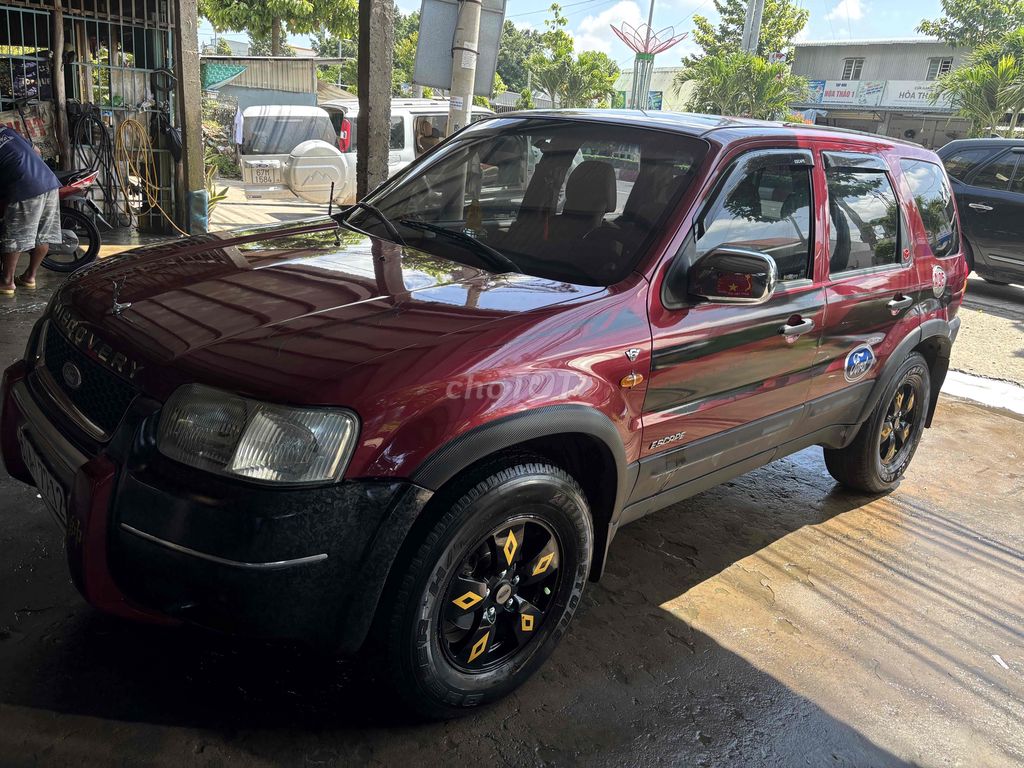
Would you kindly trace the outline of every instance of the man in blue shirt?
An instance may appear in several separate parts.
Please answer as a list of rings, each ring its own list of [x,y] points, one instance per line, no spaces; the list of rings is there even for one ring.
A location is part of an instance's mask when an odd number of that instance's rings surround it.
[[[6,202],[0,246],[3,262],[0,283],[0,295],[14,296],[17,285],[29,289],[35,288],[36,272],[48,251],[49,243],[60,243],[61,239],[58,190],[60,182],[38,154],[32,144],[15,131],[5,126],[0,126],[0,205]],[[21,252],[30,251],[28,267],[22,275],[15,276]]]

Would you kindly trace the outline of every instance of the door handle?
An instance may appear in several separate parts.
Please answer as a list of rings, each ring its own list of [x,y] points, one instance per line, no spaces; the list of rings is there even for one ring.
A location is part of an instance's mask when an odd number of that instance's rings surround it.
[[[814,327],[814,321],[811,319],[803,319],[796,323],[787,323],[780,328],[780,334],[790,338],[795,338],[811,331]]]
[[[981,203],[971,202],[973,203],[969,203],[969,207],[975,210],[986,212],[992,211],[994,207]]]
[[[890,301],[889,301],[887,305],[893,315],[897,314],[901,311],[908,308],[913,304],[914,300],[912,297],[899,295]]]

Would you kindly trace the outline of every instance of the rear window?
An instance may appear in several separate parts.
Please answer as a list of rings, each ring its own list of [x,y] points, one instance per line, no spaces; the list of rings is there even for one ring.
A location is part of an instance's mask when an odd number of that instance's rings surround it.
[[[337,134],[328,115],[324,114],[314,116],[280,115],[261,115],[244,118],[242,155],[261,155],[288,154],[299,144],[308,140],[318,139],[335,146],[337,142]]]
[[[919,160],[905,159],[900,161],[904,176],[908,182],[925,228],[933,254],[938,257],[949,256],[957,251],[958,242],[953,195],[944,174],[938,166],[930,162]]]

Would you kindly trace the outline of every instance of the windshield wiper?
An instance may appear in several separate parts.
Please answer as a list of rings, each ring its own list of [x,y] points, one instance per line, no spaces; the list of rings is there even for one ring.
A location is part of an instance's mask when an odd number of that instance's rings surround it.
[[[414,229],[425,230],[469,246],[476,255],[485,257],[490,263],[503,271],[512,271],[518,273],[523,273],[515,262],[503,253],[462,231],[449,229],[438,225],[411,219],[403,218],[397,220],[399,224]]]
[[[368,234],[347,221],[348,216],[357,210],[364,210],[368,212],[380,221],[389,235],[399,244],[405,247],[407,244],[400,234],[398,230],[386,215],[375,206],[369,203],[360,201],[350,206],[338,214],[338,221],[361,234]]]

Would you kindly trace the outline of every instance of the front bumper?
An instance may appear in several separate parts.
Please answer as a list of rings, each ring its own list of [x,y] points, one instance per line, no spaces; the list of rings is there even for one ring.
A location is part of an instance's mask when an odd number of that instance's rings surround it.
[[[412,524],[432,494],[404,480],[350,481],[316,488],[270,489],[214,476],[170,461],[155,450],[158,403],[138,397],[107,444],[85,443],[47,416],[49,404],[40,404],[27,379],[27,365],[19,362],[4,374],[0,443],[9,474],[38,487],[51,508],[58,508],[63,493],[66,511],[57,517],[65,524],[68,564],[81,595],[102,610],[135,619],[186,621],[225,631],[261,637],[298,640],[344,652],[354,652],[364,640],[393,561]]]

